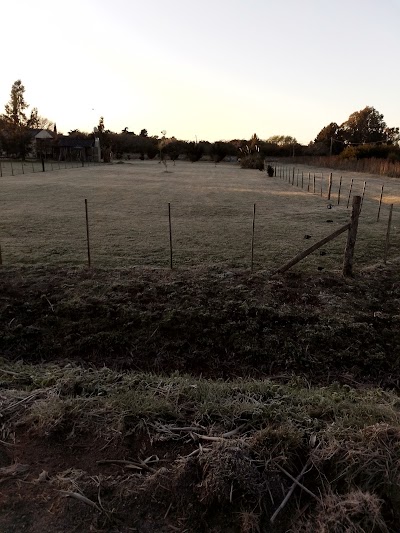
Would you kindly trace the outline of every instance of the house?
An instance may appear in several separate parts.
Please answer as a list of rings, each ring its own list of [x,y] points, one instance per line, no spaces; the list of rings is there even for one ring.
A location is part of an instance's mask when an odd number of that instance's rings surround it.
[[[95,140],[92,138],[85,138],[80,136],[68,135],[70,136],[59,135],[54,142],[55,156],[58,160],[87,160],[91,161],[95,160]]]
[[[32,138],[31,144],[29,148],[29,152],[28,156],[35,158],[51,158],[53,155],[54,145],[54,141],[56,137],[56,133],[46,129],[30,129],[29,131]]]

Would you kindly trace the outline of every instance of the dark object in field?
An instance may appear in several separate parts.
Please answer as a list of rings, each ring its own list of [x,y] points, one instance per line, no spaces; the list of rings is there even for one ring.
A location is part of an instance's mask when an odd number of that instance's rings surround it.
[[[274,168],[270,165],[268,165],[267,168],[267,172],[269,177],[273,177],[274,175]]]
[[[320,252],[320,256],[324,256],[328,253],[324,250],[321,250]]]
[[[306,234],[304,237],[304,239],[310,239],[311,237],[311,235]]]
[[[333,205],[330,203],[328,204],[327,205],[327,209],[332,209]]]
[[[324,268],[325,267],[319,266],[317,267],[318,271],[322,271]]]
[[[333,220],[329,219],[325,221],[328,223],[333,223]]]

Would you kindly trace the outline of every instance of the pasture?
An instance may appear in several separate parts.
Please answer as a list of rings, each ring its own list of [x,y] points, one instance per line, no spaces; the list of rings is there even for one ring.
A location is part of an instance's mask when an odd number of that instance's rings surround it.
[[[340,174],[333,173],[332,209],[327,209],[327,169],[296,167],[294,185],[276,176],[269,178],[265,172],[240,169],[237,164],[190,163],[178,161],[175,166],[169,163],[168,172],[156,161],[133,161],[129,163],[57,169],[58,163],[53,165],[53,171],[29,173],[11,175],[4,172],[0,182],[0,242],[4,265],[35,264],[77,266],[87,262],[84,199],[88,201],[92,264],[96,267],[169,266],[169,235],[168,202],[171,206],[173,257],[174,267],[221,265],[230,268],[250,268],[253,207],[256,203],[254,247],[254,268],[258,270],[273,270],[316,241],[326,236],[348,221],[352,207],[346,208],[350,179],[354,179],[352,194],[362,194],[364,179],[367,183],[356,248],[355,268],[382,261],[390,202],[394,204],[391,243],[394,256],[399,245],[400,183],[394,178],[342,172],[341,203],[336,205]],[[308,271],[341,269],[345,238],[344,234],[323,248],[323,256],[317,251],[294,268]],[[307,172],[316,176],[316,193],[307,192]],[[380,222],[376,222],[381,185],[385,187]],[[302,171],[304,175],[304,189],[296,185]]]
[[[3,175],[0,181],[0,240],[4,260],[0,272],[0,377],[1,381],[0,478],[2,485],[1,531],[92,531],[266,532],[339,530],[396,532],[400,523],[399,456],[400,429],[399,376],[399,188],[397,180],[343,172],[341,203],[337,205],[339,175],[334,173],[331,210],[326,199],[327,170],[300,168],[293,181],[228,164],[178,162],[165,169],[155,161],[59,169],[50,172]],[[362,194],[363,182],[367,182],[356,247],[354,279],[337,275],[342,263],[345,233],[295,266],[291,272],[272,277],[269,272],[348,221],[347,196],[351,178],[354,194]],[[390,203],[394,204],[390,261],[381,266]],[[93,266],[102,268],[79,268],[86,264],[85,197],[88,201]],[[254,202],[256,206],[255,233],[255,272],[249,272]],[[171,206],[174,270],[169,270],[169,233],[168,202]],[[316,193],[307,192],[308,172],[316,176]],[[385,188],[380,220],[376,220],[382,183]],[[303,171],[303,189],[296,184]],[[293,176],[293,168],[288,166],[284,174]]]

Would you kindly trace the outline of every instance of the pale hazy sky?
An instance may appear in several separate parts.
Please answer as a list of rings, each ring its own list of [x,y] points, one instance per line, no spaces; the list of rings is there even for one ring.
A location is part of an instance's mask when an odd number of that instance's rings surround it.
[[[249,138],[255,132],[262,139],[278,134],[295,136],[300,143],[308,144],[324,126],[333,121],[341,123],[353,112],[370,105],[382,113],[389,127],[400,126],[400,0],[154,0],[71,0],[64,2],[45,0],[1,0],[0,113],[8,100],[12,83],[18,79],[23,81],[27,103],[39,108],[39,113],[57,123],[58,130],[65,133],[74,128],[91,131],[103,114],[106,128],[119,132],[126,126],[137,133],[145,127],[151,135],[160,135],[162,131],[185,140]]]

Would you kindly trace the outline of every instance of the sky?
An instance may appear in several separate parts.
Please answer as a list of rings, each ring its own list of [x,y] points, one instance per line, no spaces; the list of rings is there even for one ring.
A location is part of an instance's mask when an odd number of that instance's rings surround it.
[[[1,0],[0,114],[9,99],[12,84],[19,78],[25,87],[25,100],[41,114],[56,123],[58,132],[66,133],[73,129],[92,131],[103,115],[106,129],[119,132],[125,127],[136,133],[145,128],[150,135],[161,136],[161,131],[184,140],[216,140],[248,139],[255,133],[264,140],[274,135],[291,135],[304,145],[313,140],[322,128],[332,122],[343,123],[352,112],[371,106],[380,111],[389,127],[400,126],[400,84],[399,51],[400,0],[204,0],[200,1],[188,0],[71,0],[64,2],[45,0]]]

